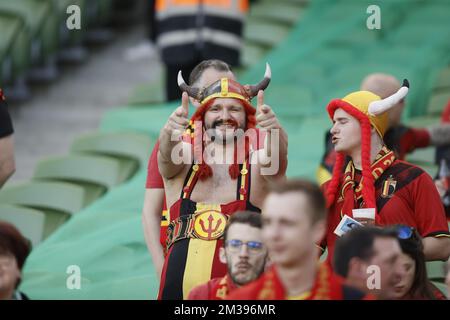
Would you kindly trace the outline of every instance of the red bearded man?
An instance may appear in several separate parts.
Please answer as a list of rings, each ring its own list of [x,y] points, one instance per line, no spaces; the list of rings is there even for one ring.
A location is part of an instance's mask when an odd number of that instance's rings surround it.
[[[248,85],[244,86],[229,78],[223,78],[204,88],[196,88],[188,86],[179,73],[178,82],[183,92],[182,103],[172,114],[160,133],[160,145],[158,155],[158,166],[164,181],[165,191],[170,219],[168,230],[167,251],[162,273],[159,296],[160,299],[185,299],[193,287],[206,282],[213,278],[225,276],[226,266],[219,261],[219,250],[222,245],[223,232],[228,219],[234,212],[244,210],[257,211],[267,193],[267,184],[272,180],[285,177],[287,162],[287,136],[271,108],[264,103],[264,92],[270,81],[271,75],[270,68],[267,64],[264,78],[259,84],[252,86]],[[255,125],[265,134],[265,147],[259,150],[253,150],[251,138],[256,136]],[[202,103],[189,121],[188,117],[188,95]],[[184,132],[191,136],[192,143],[187,143],[181,137]],[[249,102],[256,94],[258,97],[256,110]]]

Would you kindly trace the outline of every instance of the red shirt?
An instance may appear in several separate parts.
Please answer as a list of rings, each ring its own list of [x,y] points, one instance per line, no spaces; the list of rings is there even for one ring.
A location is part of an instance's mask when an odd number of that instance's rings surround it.
[[[393,164],[376,180],[375,185],[376,193],[377,213],[380,218],[380,224],[384,226],[399,224],[403,224],[416,228],[422,237],[430,237],[449,236],[449,231],[443,206],[439,195],[431,177],[420,168],[406,162],[399,160],[395,160]],[[328,247],[328,260],[332,261],[335,243],[337,236],[333,233],[345,213],[351,217],[352,212],[341,212],[344,201],[340,201],[337,196],[335,202],[330,208],[328,214],[328,227],[325,242],[323,245]],[[389,195],[383,195],[383,185],[391,175],[396,184],[394,188],[391,187]],[[329,182],[322,185],[325,191]],[[360,175],[356,175],[354,180],[360,179]]]
[[[224,300],[227,295],[231,292],[235,290],[237,287],[233,282],[227,274],[226,276],[212,279],[206,283],[193,288],[190,292],[188,296],[188,300]]]
[[[344,279],[333,273],[327,264],[321,264],[318,268],[313,287],[310,292],[305,293],[300,299],[305,300],[342,300],[351,299],[355,300],[364,299],[372,299],[372,297],[366,295],[358,290],[344,285]],[[288,300],[289,298],[281,281],[277,273],[276,266],[272,266],[268,271],[263,274],[260,278],[243,287],[237,289],[228,295],[227,300]]]

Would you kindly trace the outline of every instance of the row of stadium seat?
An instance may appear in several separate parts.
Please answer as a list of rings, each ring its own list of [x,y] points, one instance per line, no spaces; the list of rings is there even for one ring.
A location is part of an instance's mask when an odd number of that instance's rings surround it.
[[[58,75],[58,62],[83,62],[87,56],[87,51],[84,47],[84,43],[89,40],[95,43],[107,41],[112,37],[112,33],[104,27],[111,21],[116,0],[22,0],[18,1],[0,0],[0,85],[4,90],[9,99],[20,101],[30,97],[30,92],[27,85],[28,82],[48,82],[56,79]],[[80,29],[69,30],[68,23],[72,21],[72,14],[76,11],[68,10],[75,5],[80,9]]]
[[[80,137],[72,144],[70,155],[45,159],[37,164],[32,181],[18,185],[6,187],[0,191],[0,219],[12,222],[36,245],[49,236],[74,214],[104,195],[107,191],[129,179],[140,169],[144,168],[148,159],[148,151],[151,145],[151,140],[145,135],[134,133],[114,133],[106,134],[96,133]]]
[[[386,71],[402,78],[412,68],[414,94],[409,97],[408,107],[421,101],[425,103],[429,100],[429,96],[442,91],[438,84],[432,88],[424,85],[429,79],[437,79],[439,72],[449,63],[444,58],[439,62],[435,54],[428,67],[418,71],[414,68],[432,51],[444,52],[444,39],[429,43],[429,50],[410,56],[412,37],[398,36],[399,43],[392,45],[394,29],[400,35],[413,24],[405,25],[403,17],[407,11],[417,21],[423,21],[422,11],[428,17],[435,13],[440,17],[437,21],[443,26],[450,11],[437,8],[425,1],[411,3],[403,0],[395,0],[383,3],[391,10],[383,11],[383,22],[388,30],[383,30],[378,34],[365,30],[366,9],[370,1],[359,0],[349,1],[330,0],[312,1],[305,10],[304,1],[284,0],[277,3],[297,6],[301,18],[290,31],[285,34],[286,38],[270,49],[270,45],[261,43],[259,34],[251,40],[251,23],[257,16],[264,17],[264,9],[255,9],[259,6],[270,8],[276,2],[272,0],[262,0],[251,8],[245,48],[254,47],[256,53],[240,75],[240,81],[250,83],[260,78],[265,62],[270,61],[274,77],[266,96],[288,132],[291,142],[289,148],[289,176],[305,176],[312,178],[322,152],[322,136],[330,124],[323,107],[329,100],[357,89],[363,74],[375,71]],[[26,265],[22,287],[24,291],[37,298],[88,299],[155,299],[158,287],[158,282],[145,244],[142,230],[141,213],[146,172],[141,168],[133,180],[110,191],[100,200],[80,211],[55,234],[32,253]],[[177,105],[162,103],[162,89],[162,81],[154,84],[144,84],[134,91],[127,107],[108,112],[103,118],[100,129],[103,134],[126,131],[140,133],[156,138],[161,125]],[[82,268],[82,290],[66,290],[60,283],[65,280],[62,270],[74,262]],[[440,261],[427,264],[429,277],[442,289],[443,270]],[[434,117],[418,112],[422,120],[417,119],[419,126]],[[423,34],[425,38],[439,34],[439,26]],[[288,13],[285,23],[273,18],[277,27],[290,25]],[[321,17],[326,17],[330,23],[326,24]],[[370,68],[359,70],[368,64]],[[348,18],[360,15],[359,19]]]

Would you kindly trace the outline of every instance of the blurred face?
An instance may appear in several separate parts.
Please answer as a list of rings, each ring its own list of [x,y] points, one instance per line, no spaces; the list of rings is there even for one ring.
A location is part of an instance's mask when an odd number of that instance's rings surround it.
[[[396,299],[400,299],[404,297],[410,290],[413,284],[416,270],[416,264],[414,260],[407,254],[401,253],[398,260],[398,263],[402,271],[399,281],[395,286],[394,290],[394,294]]]
[[[234,223],[229,228],[227,232],[227,241],[225,245],[225,249],[222,247],[220,253],[222,262],[227,264],[229,274],[236,285],[243,285],[252,281],[259,277],[264,270],[267,254],[267,250],[262,241],[261,229],[242,223]]]
[[[21,276],[21,273],[17,265],[15,257],[11,255],[0,255],[0,295],[6,293],[13,292],[15,289],[17,283]]]
[[[383,299],[394,299],[396,295],[396,286],[398,286],[403,276],[403,269],[399,263],[399,259],[402,253],[400,246],[396,238],[379,237],[374,240],[374,249],[375,253],[369,264],[372,265],[379,266],[381,275],[380,289],[374,289],[374,293],[379,295]]]
[[[268,248],[271,261],[276,264],[285,268],[294,267],[303,264],[306,259],[311,259],[311,255],[314,255],[316,249],[315,244],[321,240],[325,230],[324,223],[320,222],[312,224],[308,210],[310,210],[306,196],[300,192],[288,192],[282,194],[270,193],[265,200],[262,207],[263,227],[263,238]]]
[[[228,79],[236,80],[234,75],[231,71],[225,72],[217,71],[217,70],[213,68],[209,68],[205,70],[204,70],[200,77],[199,78],[193,85],[193,86],[201,88],[207,87],[213,83],[221,79],[222,78],[230,78]],[[197,108],[200,106],[200,102],[192,98],[190,98],[192,104]]]
[[[219,142],[232,142],[235,135],[235,130],[240,129],[245,130],[246,122],[246,115],[243,104],[238,99],[228,98],[216,98],[213,103],[208,109],[205,114],[204,123],[206,130],[213,129],[207,134],[213,134]]]
[[[342,152],[346,154],[349,154],[356,150],[360,148],[361,142],[361,128],[359,122],[352,116],[343,110],[338,108],[335,112],[333,119],[333,125],[330,131],[332,135],[332,142],[334,146],[336,152]]]
[[[388,111],[389,126],[392,127],[396,126],[400,124],[403,111],[405,103],[404,104],[404,100],[403,100],[400,102],[394,107]]]

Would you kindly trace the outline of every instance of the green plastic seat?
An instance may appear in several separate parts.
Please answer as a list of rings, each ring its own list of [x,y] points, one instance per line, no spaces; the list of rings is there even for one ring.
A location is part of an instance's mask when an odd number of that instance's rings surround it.
[[[430,262],[426,262],[427,274],[428,278],[435,281],[443,282],[445,278],[444,269],[445,262],[441,261],[428,261]]]
[[[23,236],[30,240],[34,248],[41,242],[43,238],[45,219],[45,214],[42,212],[35,209],[28,208],[10,205],[0,204],[0,220],[8,222],[14,225],[21,232]]]
[[[120,171],[120,165],[119,161],[109,157],[88,155],[70,155],[68,156],[49,158],[38,163],[34,173],[33,179],[44,180],[54,180],[68,182],[76,184],[84,188],[86,195],[85,200],[86,205],[91,203],[100,197],[109,189],[115,186],[123,181],[124,176]]]
[[[450,66],[445,67],[447,68],[442,69],[438,76],[434,85],[434,86],[433,90],[437,91],[438,90],[442,90],[440,89],[446,90],[450,89]]]
[[[249,14],[250,17],[282,24],[289,25],[287,26],[294,25],[298,21],[299,21],[302,10],[298,5],[287,3],[280,2],[274,3],[262,2],[251,6]]]
[[[31,39],[30,32],[26,26],[25,21],[13,13],[0,10],[0,84],[3,88],[8,84],[12,85],[18,79],[24,79],[26,70],[27,70],[30,64],[30,55]]]
[[[427,113],[433,115],[440,115],[444,109],[450,99],[450,89],[448,89],[448,90],[436,93],[433,93],[429,101],[427,109]]]
[[[247,67],[249,67],[253,65],[259,61],[265,56],[268,51],[267,48],[264,47],[260,45],[249,43],[245,43],[242,51],[241,58],[241,62],[242,66]]]
[[[56,52],[58,44],[58,33],[59,33],[57,16],[53,14],[53,5],[51,0],[24,0],[18,1],[0,0],[0,11],[7,12],[18,16],[23,19],[32,37],[31,57],[34,63],[41,63]]]
[[[121,172],[125,175],[120,179],[125,180],[133,175],[139,167],[142,168],[146,166],[148,161],[149,156],[152,146],[152,140],[146,135],[135,133],[95,133],[86,135],[80,137],[74,141],[71,147],[71,153],[95,154],[109,156],[120,161]]]
[[[285,26],[278,24],[270,23],[257,20],[248,19],[245,26],[244,35],[244,39],[252,43],[258,44],[265,47],[269,49],[275,46],[283,40],[287,35],[290,29]]]
[[[28,183],[4,188],[0,190],[0,204],[18,205],[37,209],[45,213],[44,239],[48,236],[69,219],[71,215],[81,210],[85,203],[85,192],[82,187],[70,183],[58,182],[33,181]]]
[[[166,101],[165,92],[165,76],[161,76],[160,78],[155,81],[150,82],[139,85],[133,90],[128,101],[128,105],[144,105],[162,103]]]

